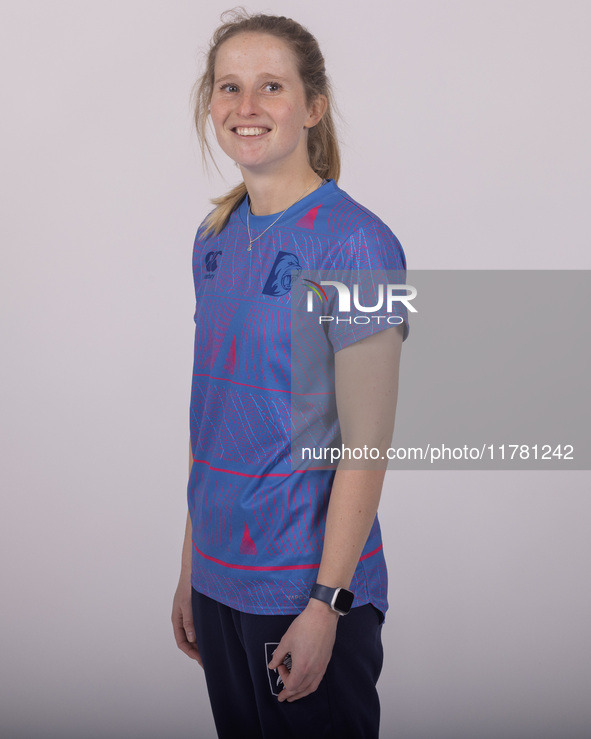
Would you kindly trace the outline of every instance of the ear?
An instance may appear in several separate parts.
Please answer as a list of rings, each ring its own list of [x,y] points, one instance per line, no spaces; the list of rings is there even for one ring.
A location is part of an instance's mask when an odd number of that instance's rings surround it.
[[[307,128],[311,128],[318,124],[325,113],[327,108],[327,98],[323,95],[318,95],[313,101],[309,109],[308,119],[304,127]]]

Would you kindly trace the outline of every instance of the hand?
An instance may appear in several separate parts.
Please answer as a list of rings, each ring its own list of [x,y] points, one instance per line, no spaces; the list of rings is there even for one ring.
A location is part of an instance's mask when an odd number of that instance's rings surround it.
[[[285,686],[277,698],[281,702],[293,702],[316,691],[325,673],[332,654],[339,615],[326,604],[315,599],[310,599],[307,607],[300,615],[296,617],[284,635],[274,653],[268,668],[277,669]],[[289,652],[291,656],[291,671],[282,663]]]
[[[181,575],[173,600],[172,619],[174,635],[177,645],[181,650],[191,658],[197,660],[199,664],[203,667],[202,659],[196,641],[192,610],[191,597],[191,589],[190,576]]]

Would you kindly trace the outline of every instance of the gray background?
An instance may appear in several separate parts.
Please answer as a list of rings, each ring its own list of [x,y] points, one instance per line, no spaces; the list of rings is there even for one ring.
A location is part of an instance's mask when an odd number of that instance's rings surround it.
[[[467,446],[473,456],[449,459],[450,451],[423,459],[396,459],[389,463],[391,469],[556,470],[591,470],[591,393],[588,386],[591,375],[591,348],[589,338],[591,272],[587,270],[482,270],[408,271],[408,282],[419,291],[413,303],[418,313],[409,313],[411,329],[401,365],[400,394],[393,446],[399,448],[426,448],[462,450]]]
[[[212,737],[212,727],[201,670],[176,649],[168,619],[178,572],[185,508],[193,301],[190,265],[193,236],[211,197],[236,181],[236,169],[223,163],[225,179],[202,176],[187,100],[200,55],[226,2],[55,1],[2,2],[0,27],[2,206],[2,390],[1,635],[0,734],[9,737]],[[248,7],[293,15],[315,32],[325,53],[343,118],[344,174],[340,185],[386,220],[404,245],[411,269],[590,269],[587,209],[590,195],[589,2],[497,1],[277,2]],[[387,476],[381,510],[390,575],[390,609],[385,629],[386,662],[381,682],[384,739],[578,739],[591,733],[588,567],[589,472],[435,472],[401,471]],[[547,334],[548,351],[559,351],[559,336]]]

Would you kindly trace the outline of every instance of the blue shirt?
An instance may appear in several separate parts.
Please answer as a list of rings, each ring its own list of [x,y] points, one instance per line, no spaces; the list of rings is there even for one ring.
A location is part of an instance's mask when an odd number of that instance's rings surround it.
[[[262,614],[297,614],[305,608],[320,565],[327,509],[335,468],[291,469],[292,395],[299,392],[292,370],[292,286],[304,270],[396,270],[404,276],[406,267],[403,249],[388,227],[330,180],[292,207],[253,244],[250,253],[246,219],[248,204],[245,198],[218,236],[201,239],[202,223],[195,239],[193,261],[196,300],[194,361],[190,413],[191,446],[194,460],[187,490],[193,537],[192,585],[197,591],[241,611]],[[330,418],[334,411],[334,352],[390,325],[384,322],[333,322],[313,333],[322,359],[323,391],[313,398],[314,419]],[[357,607],[370,602],[383,612],[387,611],[387,576],[377,516],[350,585]],[[260,235],[278,216],[249,216],[252,238]],[[338,437],[338,423],[321,423],[320,440],[328,446]]]

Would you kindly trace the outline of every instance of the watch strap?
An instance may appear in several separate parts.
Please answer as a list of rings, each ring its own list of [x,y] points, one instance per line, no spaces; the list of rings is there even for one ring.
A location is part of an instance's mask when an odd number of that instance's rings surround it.
[[[310,593],[310,597],[320,600],[328,604],[331,608],[333,610],[341,615],[345,615],[349,612],[354,596],[352,592],[344,588],[333,588],[316,583],[313,586]],[[341,591],[342,591],[346,601],[348,601],[348,605],[344,608],[335,607],[335,604]]]

